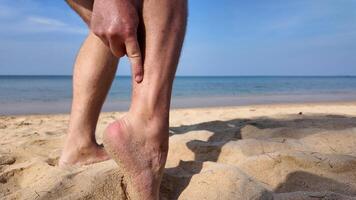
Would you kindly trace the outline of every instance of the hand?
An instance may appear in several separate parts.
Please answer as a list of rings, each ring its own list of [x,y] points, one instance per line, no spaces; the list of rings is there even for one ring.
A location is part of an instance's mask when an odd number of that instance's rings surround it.
[[[131,63],[133,76],[136,82],[141,82],[143,79],[143,65],[142,56],[137,38],[137,32],[139,21],[137,6],[137,0],[94,0],[93,11],[90,23],[90,27],[94,34],[101,38],[104,43],[109,47],[115,56],[120,57],[127,55]]]

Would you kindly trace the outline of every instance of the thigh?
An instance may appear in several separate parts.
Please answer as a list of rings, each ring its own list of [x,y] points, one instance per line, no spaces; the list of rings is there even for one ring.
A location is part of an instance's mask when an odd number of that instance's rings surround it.
[[[89,24],[90,22],[91,17],[92,13],[94,0],[66,0],[66,1],[70,6],[83,20],[86,24]]]

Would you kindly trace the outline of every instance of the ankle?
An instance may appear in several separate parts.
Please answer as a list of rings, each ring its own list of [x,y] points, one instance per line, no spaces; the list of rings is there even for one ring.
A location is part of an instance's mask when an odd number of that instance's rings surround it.
[[[168,124],[169,120],[169,105],[168,105],[163,102],[159,103],[161,104],[150,105],[149,103],[143,103],[137,104],[139,103],[133,103],[130,107],[129,112],[133,119],[139,119],[145,122],[149,125],[150,124],[160,127],[165,128],[167,127],[162,126]],[[146,101],[141,101],[144,102]]]
[[[95,136],[94,138],[90,136],[86,135],[81,135],[77,134],[77,135],[69,133],[66,139],[66,146],[71,147],[69,148],[83,149],[83,150],[92,148],[93,146],[97,146],[98,144],[96,143]]]
[[[168,143],[169,131],[168,120],[165,120],[159,117],[147,118],[143,117],[137,113],[129,112],[120,120],[108,126],[111,132],[116,132],[121,129],[125,129],[130,135],[134,137],[136,136],[150,143],[151,146],[155,146],[158,149],[168,149]]]

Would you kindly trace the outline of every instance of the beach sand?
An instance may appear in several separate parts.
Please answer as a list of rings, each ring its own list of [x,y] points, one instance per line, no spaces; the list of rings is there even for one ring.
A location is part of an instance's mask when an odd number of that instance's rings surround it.
[[[170,149],[161,188],[161,199],[201,200],[260,199],[295,200],[336,199],[356,199],[356,102],[350,103],[327,103],[271,105],[215,108],[180,109],[171,111],[170,134]],[[68,124],[68,115],[34,115],[30,116],[0,116],[0,199],[120,199],[124,197],[122,187],[122,176],[113,160],[87,166],[63,170],[56,166]],[[102,113],[97,130],[97,137],[99,141],[106,125],[125,113]]]

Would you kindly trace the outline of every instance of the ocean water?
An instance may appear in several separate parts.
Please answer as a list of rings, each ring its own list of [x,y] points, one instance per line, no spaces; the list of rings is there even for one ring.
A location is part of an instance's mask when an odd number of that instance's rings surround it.
[[[173,107],[221,106],[228,105],[238,105],[283,102],[335,101],[351,101],[356,100],[356,76],[345,76],[325,77],[311,76],[307,77],[279,76],[255,76],[243,77],[236,76],[232,77],[177,77],[174,82],[173,99]],[[39,113],[68,112],[72,96],[72,76],[0,76],[0,114],[16,114]],[[131,77],[121,76],[115,78],[103,110],[123,110],[127,109],[130,101],[131,87]]]

